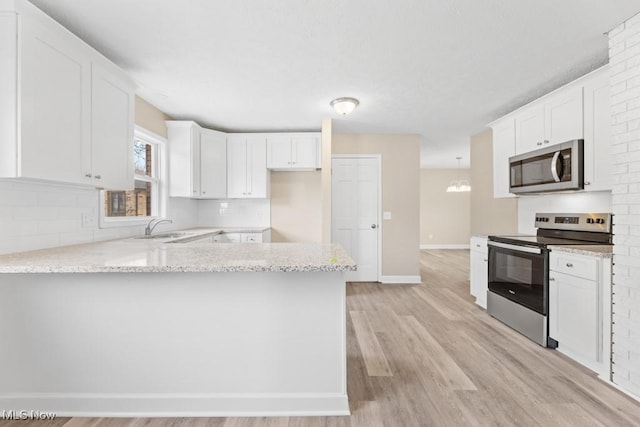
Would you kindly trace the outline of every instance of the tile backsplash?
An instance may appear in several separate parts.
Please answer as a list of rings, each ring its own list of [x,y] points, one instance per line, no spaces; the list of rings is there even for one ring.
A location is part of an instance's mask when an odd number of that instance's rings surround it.
[[[229,199],[227,200],[205,200],[199,201],[198,212],[198,225],[204,227],[208,226],[227,227],[243,227],[241,226],[255,227],[270,226],[271,221],[270,214],[270,199]]]
[[[143,226],[109,228],[98,228],[99,200],[100,192],[96,189],[41,183],[27,182],[12,180],[0,180],[0,254],[32,250],[129,237],[142,234]],[[173,224],[163,225],[165,229],[175,229],[193,227],[197,222],[197,202],[192,200],[169,198],[166,216],[174,220]],[[82,215],[93,218],[90,226],[83,226]]]

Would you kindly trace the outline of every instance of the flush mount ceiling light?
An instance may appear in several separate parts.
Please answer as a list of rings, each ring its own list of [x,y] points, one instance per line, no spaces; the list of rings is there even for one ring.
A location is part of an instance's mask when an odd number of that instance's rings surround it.
[[[357,99],[349,97],[342,97],[333,100],[330,104],[334,109],[338,113],[342,115],[346,115],[350,113],[359,105],[359,101]]]
[[[449,185],[446,190],[448,192],[467,192],[471,191],[471,187],[468,181],[460,179],[460,162],[462,157],[455,157],[458,161],[458,180],[451,181]]]

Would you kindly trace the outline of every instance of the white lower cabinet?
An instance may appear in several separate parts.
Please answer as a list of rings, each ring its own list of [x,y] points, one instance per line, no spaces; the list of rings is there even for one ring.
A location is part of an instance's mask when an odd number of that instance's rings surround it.
[[[488,286],[488,258],[487,237],[472,237],[470,241],[470,294],[476,298],[476,304],[486,309],[486,302]]]
[[[558,350],[603,376],[608,377],[610,369],[610,333],[611,313],[610,308],[611,276],[610,259],[552,251],[550,257],[549,292],[549,336],[558,342]]]
[[[248,233],[224,233],[212,236],[211,241],[214,243],[269,243],[270,241],[269,237],[271,233],[265,232],[252,232]]]

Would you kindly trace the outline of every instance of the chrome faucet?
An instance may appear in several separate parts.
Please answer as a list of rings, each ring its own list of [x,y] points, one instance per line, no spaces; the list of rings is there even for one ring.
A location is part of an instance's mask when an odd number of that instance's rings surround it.
[[[173,221],[169,219],[153,219],[146,225],[145,230],[145,236],[150,236],[156,226],[164,222],[172,223]]]

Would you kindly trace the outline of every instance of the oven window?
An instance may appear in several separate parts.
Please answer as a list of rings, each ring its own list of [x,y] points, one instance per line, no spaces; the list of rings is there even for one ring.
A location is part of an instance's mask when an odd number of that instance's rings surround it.
[[[534,254],[507,249],[490,247],[489,252],[489,289],[493,292],[542,314],[546,314],[546,302],[547,298],[546,283],[546,253]]]

